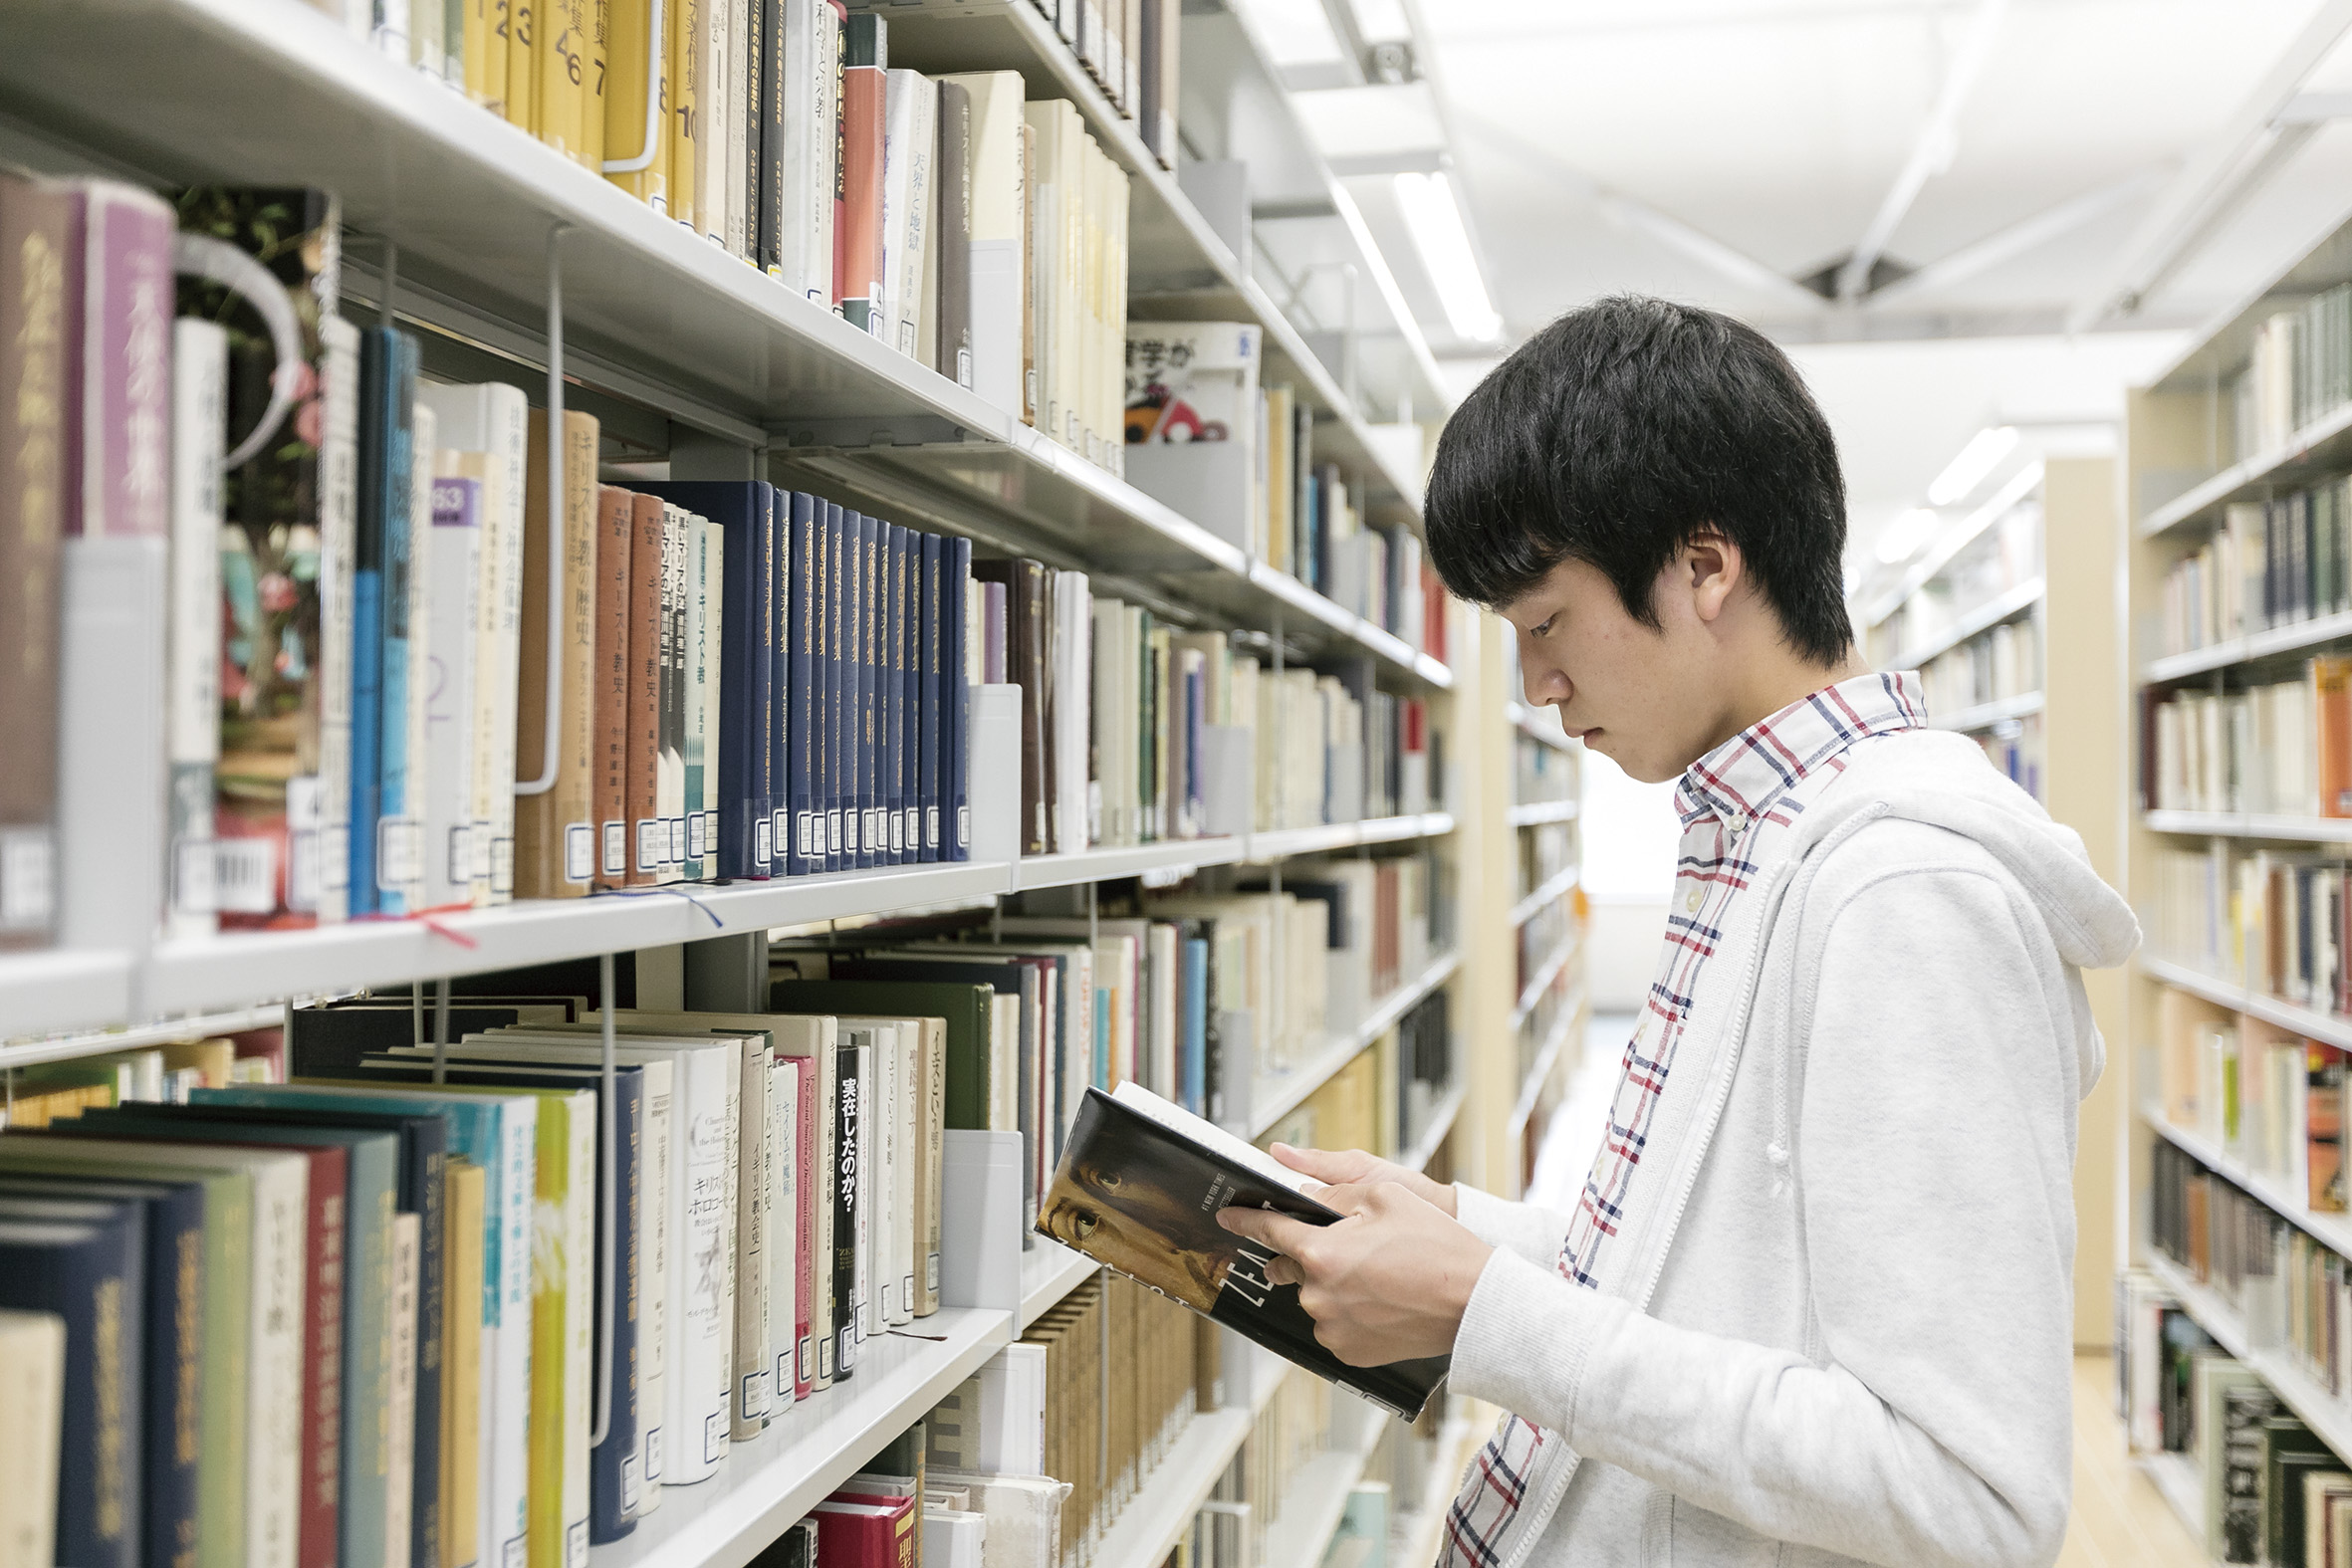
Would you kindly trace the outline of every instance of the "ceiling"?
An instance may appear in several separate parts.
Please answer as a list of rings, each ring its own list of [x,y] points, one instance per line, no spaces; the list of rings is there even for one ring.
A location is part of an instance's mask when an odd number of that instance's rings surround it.
[[[2003,420],[2116,416],[2124,384],[2149,378],[2185,342],[2185,330],[2243,299],[2352,208],[2351,50],[2343,46],[2348,0],[1233,0],[1288,83],[1307,131],[1357,204],[1456,395],[1512,344],[1578,303],[1621,290],[1685,299],[1749,319],[1789,346],[1824,401],[1844,443],[1857,540],[1908,505],[1977,428]],[[1504,335],[1495,344],[1456,338],[1396,209],[1393,170],[1445,166],[1461,192]],[[1798,280],[1831,279],[1868,238],[1881,236],[1884,260],[1834,304]],[[1393,38],[1411,51],[1402,83],[1361,85],[1372,47]],[[2115,308],[2123,287],[2145,280],[2152,256],[2168,260],[2129,311]],[[2219,194],[2218,203],[2179,217],[2185,200]]]

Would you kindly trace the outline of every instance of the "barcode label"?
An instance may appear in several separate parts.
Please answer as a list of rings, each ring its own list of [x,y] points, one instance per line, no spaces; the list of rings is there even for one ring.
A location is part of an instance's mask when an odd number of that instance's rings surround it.
[[[565,1568],[586,1568],[588,1548],[588,1525],[587,1520],[579,1520],[567,1526],[565,1541]]]
[[[840,853],[842,849],[842,813],[836,809],[826,813],[826,847],[825,851],[828,855]]]
[[[473,860],[471,879],[489,880],[493,877],[495,845],[492,822],[485,818],[473,818],[470,837]]]
[[[772,842],[777,845],[790,845],[790,814],[783,806],[774,809],[770,815]]]
[[[623,1510],[632,1510],[638,1507],[641,1492],[642,1465],[638,1456],[623,1456],[620,1468],[620,1499]]]
[[[222,913],[267,914],[276,910],[278,894],[277,843],[271,838],[246,837],[216,840],[213,847],[216,906]]]
[[[602,825],[601,834],[602,841],[601,868],[603,874],[608,877],[625,875],[627,868],[627,837],[625,820],[606,820]]]
[[[958,384],[968,390],[973,388],[973,357],[970,348],[958,347],[956,354],[956,377]]]
[[[968,847],[971,841],[971,811],[968,805],[957,807],[956,832],[956,846],[960,848]]]
[[[217,906],[214,842],[211,838],[184,836],[174,842],[171,860],[172,876],[172,907],[179,913],[202,916],[215,913]]]
[[[661,818],[648,817],[637,820],[637,871],[650,872],[659,868],[667,837]]]
[[[701,813],[704,826],[704,842],[706,846],[705,853],[715,857],[719,841],[719,813],[715,808]]]
[[[422,880],[422,824],[412,816],[384,816],[377,821],[377,886],[382,891],[404,892],[415,888]]]
[[[662,1431],[658,1426],[647,1431],[644,1449],[644,1472],[647,1481],[659,1481],[662,1477]]]
[[[701,859],[708,852],[706,841],[706,821],[703,813],[698,811],[687,817],[685,822],[686,844],[686,858]]]
[[[446,852],[446,879],[461,888],[471,880],[473,860],[473,828],[470,820],[450,827]]]
[[[595,830],[588,822],[576,822],[565,825],[565,878],[569,883],[584,884],[591,881],[595,868]]]
[[[927,844],[936,848],[940,840],[940,815],[938,806],[925,807],[925,836]]]
[[[815,813],[804,811],[797,814],[796,837],[801,855],[806,859],[817,853],[814,841]]]
[[[772,861],[772,837],[770,823],[765,817],[755,822],[754,865],[767,867]]]
[[[493,840],[491,854],[491,889],[494,899],[506,900],[512,898],[514,875],[514,840],[510,837],[500,837]]]
[[[56,901],[55,848],[50,830],[46,826],[0,830],[0,930],[44,929],[53,922]]]
[[[673,865],[682,864],[686,851],[686,825],[684,816],[674,816],[666,819],[667,857],[666,863]]]

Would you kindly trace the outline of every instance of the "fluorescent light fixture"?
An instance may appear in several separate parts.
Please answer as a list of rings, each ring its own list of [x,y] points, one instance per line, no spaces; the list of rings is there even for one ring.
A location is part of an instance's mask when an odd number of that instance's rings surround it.
[[[1948,506],[1965,499],[2018,443],[2020,433],[2013,425],[1981,429],[1929,486],[1927,498],[1932,506]]]
[[[1874,546],[1875,557],[1882,564],[1893,565],[1908,560],[1932,533],[1938,522],[1936,510],[1922,507],[1909,510],[1899,515],[1881,529]]]
[[[1451,329],[1462,339],[1480,342],[1496,340],[1504,327],[1478,265],[1458,199],[1446,172],[1400,173],[1394,176],[1395,192],[1413,243],[1438,293]]]

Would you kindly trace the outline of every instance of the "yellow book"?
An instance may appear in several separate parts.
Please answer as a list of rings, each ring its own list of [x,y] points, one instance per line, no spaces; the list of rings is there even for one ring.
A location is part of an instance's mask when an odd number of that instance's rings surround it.
[[[479,1442],[484,1221],[487,1172],[478,1164],[453,1158],[444,1166],[445,1267],[445,1309],[443,1315],[441,1480],[442,1515],[442,1568],[465,1568],[479,1561],[480,1457]]]
[[[668,133],[661,112],[667,57],[666,46],[656,49],[651,36],[653,0],[609,0],[606,27],[608,63],[603,101],[605,115],[603,159],[616,162],[633,162],[645,158],[648,129],[652,132],[651,159],[640,169],[607,173],[606,177],[659,212],[667,209]],[[648,74],[662,73],[651,85],[655,101],[648,114]]]
[[[565,156],[578,160],[582,157],[582,129],[588,51],[588,0],[528,0],[537,10],[535,127],[540,138]]]
[[[1265,388],[1267,450],[1262,492],[1256,514],[1264,521],[1257,550],[1277,570],[1292,571],[1291,553],[1294,488],[1294,420],[1293,391],[1287,384]]]
[[[593,172],[601,172],[606,131],[604,97],[609,66],[610,41],[608,34],[610,0],[583,0],[587,14],[588,42],[581,136],[581,161]]]
[[[471,101],[502,113],[506,95],[507,43],[507,0],[465,0],[463,44],[464,86]]]
[[[667,21],[667,99],[669,137],[667,181],[669,217],[691,228],[697,227],[699,102],[704,31],[703,0],[669,0],[664,9]]]
[[[547,0],[505,0],[507,11],[507,55],[505,115],[509,122],[531,133],[537,132],[537,18]]]

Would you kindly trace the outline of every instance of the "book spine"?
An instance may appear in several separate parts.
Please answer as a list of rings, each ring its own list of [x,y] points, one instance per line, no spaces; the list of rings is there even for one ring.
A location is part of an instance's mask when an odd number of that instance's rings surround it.
[[[667,213],[668,134],[666,120],[668,53],[665,37],[655,37],[656,0],[605,0],[610,59],[605,104],[604,161],[642,166],[608,173],[604,176],[660,213]],[[658,8],[664,35],[676,24],[666,5]],[[504,4],[506,0],[470,0],[474,4]],[[649,93],[656,112],[647,112]],[[652,145],[646,146],[649,125]]]
[[[377,829],[382,787],[382,708],[383,702],[385,510],[391,442],[386,432],[392,376],[390,343],[394,334],[378,329],[363,334],[361,341],[360,470],[356,572],[354,578],[350,912],[353,915],[374,914],[378,908]]]
[[[843,829],[839,869],[860,869],[863,838],[863,743],[860,667],[863,621],[864,560],[859,513],[843,510],[836,585],[840,634],[837,642],[840,748],[837,764],[837,786]]]
[[[844,283],[847,272],[848,242],[847,203],[848,165],[847,151],[848,121],[847,68],[849,53],[849,23],[845,0],[823,0],[827,9],[817,18],[820,31],[830,35],[830,82],[818,117],[821,132],[828,123],[831,145],[828,171],[822,161],[819,169],[829,192],[829,202],[822,194],[817,201],[823,230],[829,241],[819,253],[829,257],[829,286],[825,296],[836,315],[844,315]],[[812,286],[811,299],[820,298]]]
[[[815,1361],[812,1342],[814,1301],[813,1279],[818,1262],[817,1239],[819,1206],[826,1197],[819,1167],[819,1151],[825,1146],[828,1126],[820,1124],[821,1094],[820,1057],[808,1057],[801,1061],[797,1081],[797,1176],[795,1196],[796,1249],[792,1321],[794,1334],[791,1378],[796,1400],[808,1399],[814,1391]]]
[[[886,581],[881,535],[885,526],[877,519],[860,514],[858,521],[857,634],[854,640],[858,664],[858,797],[861,815],[858,867],[862,869],[888,863],[881,793],[884,741],[881,685],[885,672],[880,661]]]
[[[667,839],[658,814],[664,618],[663,610],[665,508],[657,498],[638,495],[633,504],[635,535],[632,548],[629,616],[629,657],[628,793],[631,861],[629,886],[651,885],[658,876]]]
[[[790,873],[803,876],[822,868],[822,851],[815,832],[817,818],[812,791],[815,748],[814,717],[820,706],[816,672],[818,617],[815,612],[817,524],[814,499],[804,492],[779,497],[780,507],[788,505],[788,533],[779,540],[786,584],[785,641],[789,656],[785,685],[789,694],[788,747],[785,775],[789,829]]]
[[[375,436],[386,444],[380,461],[382,640],[380,672],[378,811],[374,847],[376,909],[387,915],[407,914],[418,907],[422,870],[410,742],[414,709],[411,658],[416,607],[414,502],[416,473],[415,414],[416,341],[404,334],[394,334],[387,343],[387,378],[382,389],[384,422]]]
[[[759,660],[758,541],[753,530],[732,518],[721,521],[721,554],[723,578],[720,671],[721,716],[716,735],[720,811],[717,858],[719,874],[734,877],[753,875],[759,813],[753,755],[757,742],[757,664]]]
[[[784,0],[751,0],[746,132],[748,142],[746,204],[747,256],[753,265],[774,279],[782,276],[779,235],[784,157],[782,96],[786,74],[782,57]]]
[[[881,822],[876,863],[897,864],[906,860],[908,846],[904,831],[903,760],[905,756],[903,685],[905,667],[904,604],[906,578],[905,531],[895,525],[880,524],[877,564],[884,584],[875,602],[880,645],[877,660],[880,766],[877,791]]]
[[[0,949],[45,946],[55,918],[59,670],[66,444],[72,420],[66,417],[69,353],[65,328],[70,274],[80,266],[70,247],[71,204],[64,194],[0,171],[0,579],[12,584],[4,647],[13,678],[0,684],[0,731],[11,739],[0,751]]]
[[[700,118],[701,64],[706,27],[702,7],[717,0],[668,0],[665,5],[667,62],[662,101],[666,113],[668,217],[690,229],[697,229],[697,208],[700,191],[696,133]]]
[[[819,677],[822,689],[823,712],[814,730],[815,744],[821,751],[815,791],[824,871],[843,869],[842,778],[841,749],[846,737],[842,683],[842,578],[846,568],[845,516],[837,503],[819,502],[823,526],[815,531],[821,560],[818,575]]]
[[[599,861],[594,799],[597,596],[596,555],[600,511],[595,475],[599,425],[594,416],[568,410],[564,419],[562,523],[562,625],[558,628],[554,778],[551,787],[517,802],[516,876],[524,897],[547,898],[583,897],[596,877]],[[548,632],[546,512],[543,496],[538,521],[526,524],[524,582],[520,624],[517,740],[519,775],[536,780],[547,773]],[[527,459],[535,493],[544,490],[546,450],[538,444]],[[544,429],[544,415],[533,415],[534,433]]]
[[[706,519],[690,516],[686,520],[683,606],[681,725],[682,825],[681,874],[685,880],[701,880],[706,874],[702,800],[706,771],[704,717],[707,697],[702,675],[707,629],[707,548],[710,525]]]
[[[703,598],[706,625],[698,649],[701,720],[706,765],[698,804],[704,877],[721,876],[717,863],[720,805],[717,750],[723,703],[723,675],[720,652],[725,631],[723,534],[717,524],[706,524]]]
[[[767,857],[757,874],[774,877],[791,874],[791,849],[785,800],[784,750],[793,697],[789,679],[789,626],[783,614],[788,587],[782,577],[789,559],[789,525],[779,491],[762,480],[753,483],[751,524],[757,531],[760,572],[754,595],[758,605],[759,691],[752,742],[759,770],[758,801]]]
[[[800,1062],[780,1052],[772,1058],[769,1075],[767,1155],[766,1343],[768,1355],[764,1377],[771,1419],[782,1419],[796,1398],[793,1372],[798,1223],[797,1186],[800,1173],[798,1139]]]
[[[944,627],[942,562],[944,540],[935,534],[918,535],[915,594],[917,653],[914,710],[918,717],[915,744],[915,831],[920,862],[935,862],[943,858],[940,810],[943,742],[941,666]]]
[[[629,650],[633,498],[627,490],[606,486],[597,491],[596,597],[594,623],[596,685],[594,711],[595,784],[594,813],[597,841],[596,889],[626,885],[629,867],[628,785],[630,665]]]
[[[860,1188],[857,1175],[861,1161],[853,1156],[862,1149],[864,1138],[860,1050],[844,1044],[836,1054],[836,1108],[834,1120],[834,1146],[838,1154],[834,1179],[832,1268],[831,1287],[834,1306],[831,1376],[837,1382],[853,1376],[863,1303],[856,1291]]]
[[[173,324],[171,586],[166,747],[169,771],[167,837],[168,933],[174,937],[207,936],[217,928],[213,870],[213,790],[219,740],[221,464],[226,427],[228,336],[217,324],[182,317]],[[19,681],[48,682],[54,697],[54,656],[25,658],[20,644]],[[32,597],[46,599],[49,583],[36,574]],[[8,926],[6,887],[0,886],[0,927]],[[11,813],[0,804],[0,833]],[[13,559],[0,559],[0,572],[17,563]]]
[[[948,860],[969,861],[972,843],[968,778],[970,721],[967,606],[973,589],[970,541],[959,537],[944,540],[943,575],[948,599],[944,612],[950,641],[945,664],[946,790],[945,815],[951,827]]]
[[[0,1305],[54,1313],[65,1327],[54,1525],[54,1554],[39,1561],[129,1568],[141,1561],[137,1441],[144,1385],[139,1328],[145,1301],[145,1256],[132,1246],[133,1226],[118,1221],[76,1245],[0,1249],[11,1275],[0,1287]]]
[[[428,906],[466,905],[471,903],[474,672],[473,645],[479,610],[481,482],[461,475],[435,475],[428,490],[430,544],[427,571],[430,621],[425,666],[426,705],[424,747],[427,775],[424,808],[424,897]]]
[[[642,1498],[642,1437],[639,1399],[644,1280],[640,1265],[645,1222],[643,1214],[646,1102],[642,1070],[618,1074],[614,1103],[599,1110],[615,1119],[613,1293],[603,1306],[611,1347],[609,1399],[610,1421],[604,1441],[590,1452],[588,1544],[604,1544],[633,1532]],[[596,1226],[596,1278],[602,1278],[602,1228]]]
[[[888,336],[884,316],[883,198],[887,115],[887,23],[881,16],[863,12],[847,17],[841,94],[843,126],[840,181],[844,199],[836,218],[841,238],[838,253],[838,304],[852,325],[876,336]]]

